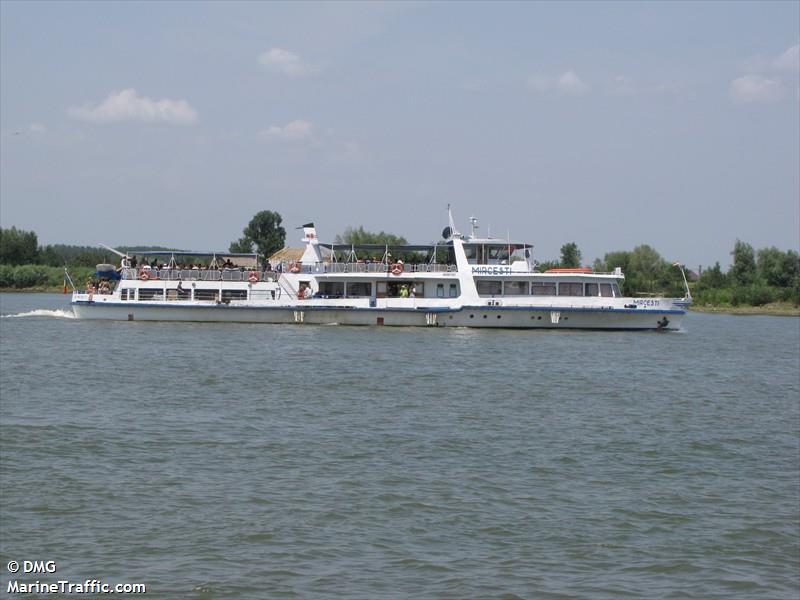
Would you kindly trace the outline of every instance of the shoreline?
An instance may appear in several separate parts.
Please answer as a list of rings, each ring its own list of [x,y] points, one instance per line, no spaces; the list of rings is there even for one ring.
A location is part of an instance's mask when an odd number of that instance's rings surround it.
[[[771,316],[794,317],[800,317],[800,307],[796,307],[789,303],[774,303],[761,306],[742,306],[734,307],[730,306],[692,305],[689,309],[690,312],[753,316]]]
[[[729,306],[693,305],[689,307],[689,312],[720,314],[726,314],[744,316],[767,316],[800,317],[800,307],[796,307],[789,303],[773,303],[761,306],[743,306],[733,307]],[[59,286],[57,287],[43,288],[0,288],[0,293],[53,293],[66,295],[70,295],[72,292],[68,290],[67,294],[63,294],[63,287]]]

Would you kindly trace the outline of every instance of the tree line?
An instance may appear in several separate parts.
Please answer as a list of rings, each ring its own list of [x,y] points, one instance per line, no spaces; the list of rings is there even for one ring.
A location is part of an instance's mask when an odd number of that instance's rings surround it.
[[[729,270],[724,273],[718,263],[696,275],[689,272],[692,294],[696,303],[718,306],[761,305],[777,301],[788,302],[800,307],[800,255],[794,250],[783,251],[774,247],[756,250],[749,244],[738,239],[731,253],[733,260]],[[35,267],[92,267],[100,263],[115,263],[118,257],[103,248],[59,244],[39,246],[36,233],[11,227],[0,231],[0,287],[29,287],[54,281],[60,272]],[[644,243],[628,251],[612,251],[593,261],[592,267],[595,272],[610,272],[619,266],[625,275],[621,289],[625,295],[661,294],[671,297],[684,296],[683,276],[677,265],[664,260],[654,248]],[[248,222],[241,237],[230,244],[229,252],[256,252],[265,259],[284,247],[286,235],[281,215],[273,211],[260,211]],[[359,227],[349,227],[335,238],[337,244],[374,244],[394,246],[407,244],[405,237],[383,231],[371,232]],[[538,263],[538,270],[544,271],[550,268],[576,268],[582,265],[582,253],[574,240],[561,246],[559,260],[549,260]],[[118,248],[129,253],[166,248],[137,246]]]
[[[13,226],[9,228],[0,228],[0,265],[39,265],[55,267],[74,266],[93,267],[101,263],[118,263],[118,257],[113,253],[100,247],[92,246],[57,244],[39,246],[36,232],[20,230]],[[158,246],[119,246],[118,250],[129,253],[154,250],[165,250],[166,248]]]

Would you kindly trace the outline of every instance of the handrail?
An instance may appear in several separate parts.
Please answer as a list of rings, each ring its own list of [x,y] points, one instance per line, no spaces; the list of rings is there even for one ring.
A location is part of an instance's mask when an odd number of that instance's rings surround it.
[[[272,271],[235,270],[197,269],[164,269],[150,268],[145,269],[127,268],[121,271],[122,280],[165,281],[241,281],[245,282],[249,280],[251,273],[255,273],[259,281],[268,281],[275,278],[276,273]]]
[[[298,265],[301,273],[309,274],[330,273],[361,273],[384,274],[390,272],[391,264],[379,262],[320,262],[309,264],[291,263],[296,269]],[[435,272],[454,272],[458,269],[456,265],[436,263],[422,263],[414,264],[406,263],[402,265],[406,272],[418,273]],[[289,271],[290,267],[288,262],[283,262],[283,272]]]

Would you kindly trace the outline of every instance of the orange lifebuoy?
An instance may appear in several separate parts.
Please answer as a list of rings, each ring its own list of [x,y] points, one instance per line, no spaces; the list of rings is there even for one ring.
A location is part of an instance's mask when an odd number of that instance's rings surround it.
[[[289,271],[292,273],[298,273],[301,271],[301,267],[300,263],[294,262],[290,263],[289,264]]]
[[[391,274],[397,276],[403,273],[404,268],[403,264],[399,263],[395,263],[391,265],[391,269],[390,270]]]
[[[140,280],[145,281],[146,281],[149,279],[149,275],[147,271],[142,271],[140,274]]]
[[[250,283],[254,283],[258,281],[260,279],[255,271],[250,271],[248,275],[248,280]]]

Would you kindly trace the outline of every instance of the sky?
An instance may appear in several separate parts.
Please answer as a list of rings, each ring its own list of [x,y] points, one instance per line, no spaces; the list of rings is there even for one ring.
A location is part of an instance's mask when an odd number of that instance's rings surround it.
[[[353,2],[14,2],[0,1],[0,225],[36,231],[41,243],[152,245],[197,249],[226,249],[258,210],[274,210],[282,215],[289,245],[300,246],[298,226],[313,220],[322,241],[330,241],[350,225],[396,233],[417,244],[439,240],[450,203],[458,228],[467,232],[469,216],[478,217],[480,234],[533,243],[537,260],[556,259],[563,243],[576,241],[587,264],[608,252],[649,244],[668,260],[696,266],[728,265],[737,238],[759,248],[800,249],[800,2]]]

